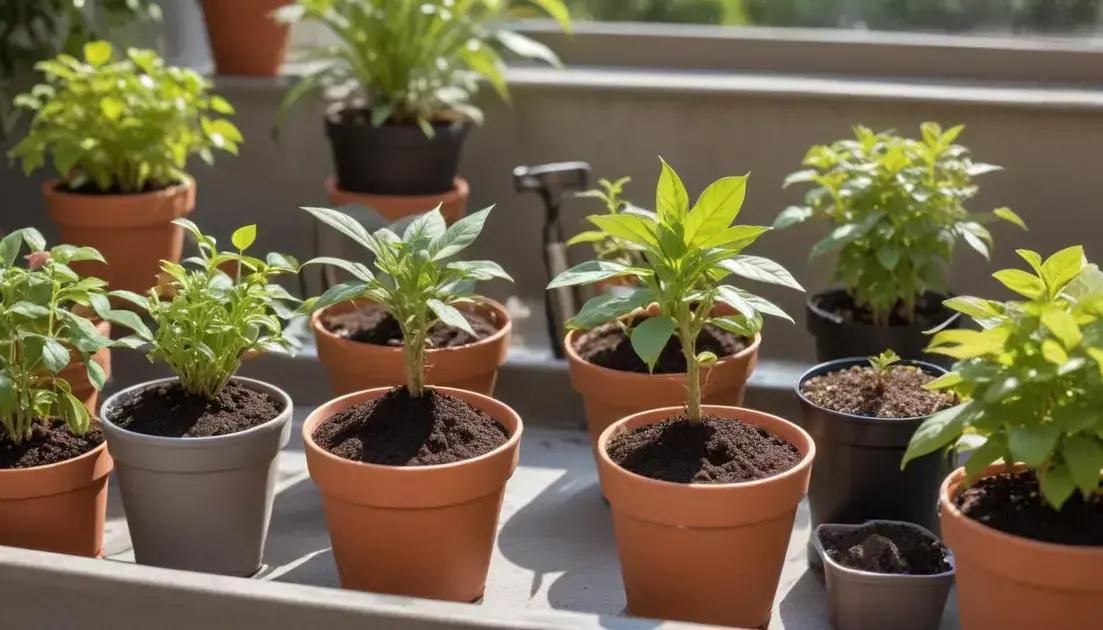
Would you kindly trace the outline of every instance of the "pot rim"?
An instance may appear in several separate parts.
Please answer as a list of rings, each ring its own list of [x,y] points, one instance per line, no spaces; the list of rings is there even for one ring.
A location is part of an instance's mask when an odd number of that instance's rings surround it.
[[[511,334],[513,322],[506,308],[500,303],[492,299],[484,297],[475,301],[475,306],[483,305],[489,308],[497,314],[503,324],[493,335],[459,346],[440,348],[428,348],[425,353],[429,356],[439,353],[457,352],[477,347],[488,346],[498,343],[505,337]],[[360,347],[364,346],[377,349],[377,351],[395,354],[403,352],[403,347],[387,346],[365,342],[355,341],[340,336],[327,329],[321,322],[321,315],[331,308],[351,302],[355,304],[371,303],[371,300],[359,299],[336,303],[314,311],[310,316],[310,324],[315,333],[322,335],[334,343],[339,344],[356,344],[348,347]]]
[[[129,395],[139,390],[163,383],[178,381],[178,377],[174,376],[146,381],[123,389],[110,396],[101,404],[100,419],[103,424],[126,434],[130,438],[145,445],[163,448],[200,448],[233,440],[246,440],[252,436],[269,430],[275,425],[281,423],[286,415],[290,419],[294,413],[293,400],[283,389],[267,382],[235,375],[231,380],[247,385],[254,389],[266,389],[277,394],[278,399],[284,403],[284,408],[274,417],[260,424],[238,432],[215,436],[191,437],[170,437],[149,435],[130,430],[115,424],[108,419],[108,409],[125,395]]]
[[[70,197],[84,199],[102,198],[108,202],[120,199],[132,199],[170,197],[183,193],[196,187],[196,181],[190,174],[184,174],[186,181],[179,182],[157,190],[128,193],[118,193],[106,194],[102,193],[90,194],[63,190],[59,187],[62,182],[61,178],[52,178],[44,181],[41,188],[44,196]]]
[[[888,519],[868,519],[863,522],[854,524],[844,523],[822,523],[813,530],[813,544],[816,551],[824,563],[829,565],[834,569],[850,577],[861,578],[865,581],[888,582],[921,582],[953,577],[956,572],[955,560],[952,552],[942,540],[925,527],[912,522]],[[890,524],[908,527],[928,536],[933,540],[937,540],[944,550],[944,558],[950,566],[949,570],[939,573],[923,575],[903,574],[887,574],[850,568],[838,563],[828,555],[822,544],[820,536],[821,531],[837,530],[846,531],[852,531],[862,527],[876,524]]]
[[[401,123],[397,124],[384,122],[384,124],[378,126],[370,124],[366,125],[345,123],[337,117],[339,112],[351,109],[359,109],[371,111],[371,107],[353,107],[343,101],[337,100],[326,105],[322,116],[326,122],[334,126],[361,128],[366,127],[376,129],[387,127],[416,130],[419,135],[423,135],[420,126],[415,123]],[[468,129],[474,126],[472,122],[461,117],[451,121],[437,122],[430,121],[430,125],[436,129],[451,129],[458,127]]]
[[[867,422],[897,422],[922,420],[930,417],[933,413],[922,416],[902,417],[877,417],[865,416],[838,411],[827,408],[810,401],[802,392],[802,385],[811,378],[838,371],[852,366],[868,362],[868,357],[846,357],[816,364],[802,373],[794,383],[793,389],[799,401],[814,408],[852,421]],[[938,376],[946,375],[950,370],[925,361],[914,359],[903,359],[895,365],[907,365],[919,367]]]
[[[395,466],[356,461],[335,455],[318,445],[313,439],[312,432],[334,414],[323,417],[312,423],[317,412],[322,407],[352,398],[373,395],[360,403],[377,399],[397,386],[390,386],[371,388],[350,393],[330,399],[315,408],[303,421],[302,432],[304,447],[311,450],[324,459],[336,463],[357,467],[361,469],[394,472],[401,474],[415,474],[419,472],[448,470],[488,460],[518,446],[523,432],[523,423],[519,414],[509,405],[495,398],[471,391],[457,388],[429,385],[428,387],[441,393],[452,395],[456,391],[500,404],[512,414],[516,423],[516,428],[503,444],[490,451],[475,457],[445,464],[414,466]],[[348,409],[351,405],[340,410]]]
[[[60,467],[73,464],[83,459],[92,459],[101,455],[103,450],[107,449],[107,441],[105,436],[104,440],[94,448],[80,455],[57,462],[37,466],[17,468],[0,468],[0,476],[23,473],[24,474],[54,470]],[[98,419],[93,419],[90,428],[94,426]]]
[[[637,481],[656,488],[692,488],[696,491],[710,491],[715,492],[729,490],[734,487],[748,488],[766,485],[788,478],[800,476],[805,468],[811,467],[816,453],[815,441],[810,434],[797,424],[770,413],[744,407],[717,405],[702,405],[702,411],[733,419],[742,420],[738,415],[749,411],[789,425],[803,437],[808,447],[800,460],[788,470],[756,480],[730,483],[680,483],[656,479],[635,473],[624,468],[612,460],[607,451],[607,446],[615,431],[625,424],[641,415],[664,412],[673,415],[685,411],[685,406],[665,407],[646,410],[626,416],[614,422],[604,429],[599,437],[595,448],[597,455],[604,464]],[[766,430],[776,437],[780,437],[775,432]]]
[[[613,369],[602,366],[582,358],[574,347],[574,343],[580,335],[586,332],[579,329],[572,329],[565,334],[563,345],[568,361],[578,363],[603,374],[613,374],[628,378],[638,378],[643,381],[664,380],[684,380],[686,372],[663,373],[655,374]],[[736,353],[719,358],[712,366],[702,369],[709,371],[728,364],[740,361],[756,353],[761,345],[762,335],[761,330],[744,349]]]

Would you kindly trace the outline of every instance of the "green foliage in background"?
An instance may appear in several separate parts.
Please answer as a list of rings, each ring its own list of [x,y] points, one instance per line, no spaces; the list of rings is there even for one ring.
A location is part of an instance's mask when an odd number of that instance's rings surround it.
[[[1086,499],[1100,492],[1100,474],[1103,469],[1103,272],[1085,260],[1083,248],[1077,245],[1057,252],[1043,261],[1038,252],[1017,250],[1032,270],[1004,269],[993,276],[1023,299],[1003,302],[973,297],[954,297],[945,305],[973,318],[981,330],[943,330],[934,336],[927,351],[957,358],[952,372],[928,384],[928,388],[952,390],[967,402],[933,415],[916,431],[902,464],[955,442],[960,450],[974,450],[965,467],[969,480],[975,480],[993,461],[1023,462],[1037,473],[1043,498],[1056,510],[1078,489]]]
[[[631,244],[599,230],[583,231],[566,242],[568,246],[580,244],[590,244],[593,248],[597,259],[618,262],[628,265],[637,265],[643,262],[641,254],[633,249]],[[623,177],[613,181],[603,178],[598,181],[599,188],[588,190],[577,194],[576,197],[597,199],[602,203],[608,215],[612,216],[625,212],[638,212],[642,210],[623,198],[625,186],[632,180],[628,177]]]

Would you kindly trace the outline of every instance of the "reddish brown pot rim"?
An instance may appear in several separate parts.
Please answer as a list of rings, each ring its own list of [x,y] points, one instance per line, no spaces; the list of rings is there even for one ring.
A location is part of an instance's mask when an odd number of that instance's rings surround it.
[[[350,340],[327,329],[321,320],[322,315],[331,312],[344,312],[371,302],[362,299],[334,304],[313,312],[310,317],[310,324],[316,335],[323,337],[332,343],[348,347],[368,347],[373,352],[385,353],[396,356],[403,352],[403,348]],[[481,347],[486,347],[500,342],[512,332],[512,320],[504,306],[495,300],[485,298],[474,302],[473,308],[489,310],[500,327],[495,333],[483,339],[465,345],[442,348],[428,348],[426,351],[429,356],[448,354]]]
[[[439,204],[446,206],[467,198],[470,193],[470,184],[463,176],[454,176],[452,189],[438,193],[422,195],[393,195],[348,191],[342,189],[338,186],[336,176],[327,176],[325,182],[327,193],[333,203],[362,203],[369,206],[375,203],[386,206],[397,206],[408,209],[413,208],[420,208],[422,212],[428,212]]]
[[[641,383],[658,380],[682,382],[685,378],[685,372],[653,374],[618,370],[598,365],[583,358],[578,353],[574,345],[578,337],[585,332],[577,329],[568,332],[564,339],[564,348],[568,361],[605,375],[615,375],[621,378],[636,379]],[[757,353],[762,341],[762,334],[758,332],[747,347],[734,354],[721,357],[711,366],[701,369],[706,371],[718,369],[734,363],[745,362],[751,356]]]
[[[59,462],[26,468],[0,469],[0,499],[6,500],[17,499],[25,499],[64,493],[87,485],[91,480],[100,478],[109,474],[113,468],[113,462],[108,453],[106,439],[94,448],[78,456]],[[54,477],[48,481],[43,481],[46,476]]]
[[[43,182],[42,193],[47,202],[47,212],[61,226],[96,228],[127,228],[161,225],[188,214],[195,208],[196,186],[194,179],[189,180],[158,190],[137,193],[117,194],[89,194],[66,191],[59,188],[61,180],[55,179]]]
[[[107,200],[116,201],[120,199],[133,199],[167,197],[175,196],[195,187],[195,180],[189,177],[187,181],[180,182],[157,190],[131,193],[96,193],[92,194],[76,192],[63,189],[61,180],[56,178],[45,181],[42,185],[43,194],[49,196],[57,196],[66,198]]]

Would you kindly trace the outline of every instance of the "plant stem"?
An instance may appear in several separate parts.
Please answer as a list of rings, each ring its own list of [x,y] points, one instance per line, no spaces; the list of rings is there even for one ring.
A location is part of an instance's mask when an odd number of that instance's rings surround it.
[[[693,315],[692,310],[688,304],[684,304],[678,309],[679,313],[677,319],[679,324],[678,332],[687,366],[685,387],[687,391],[687,417],[692,424],[700,423],[702,418],[701,400],[700,370],[696,350],[696,344],[697,338],[692,321]]]

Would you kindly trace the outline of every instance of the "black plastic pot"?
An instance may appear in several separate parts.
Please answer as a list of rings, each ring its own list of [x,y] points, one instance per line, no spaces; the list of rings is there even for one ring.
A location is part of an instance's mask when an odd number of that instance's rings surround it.
[[[879,326],[849,320],[838,313],[839,307],[851,301],[844,289],[833,289],[809,296],[806,303],[807,329],[815,337],[817,361],[828,361],[848,357],[877,355],[889,348],[904,357],[921,357],[931,338],[923,332],[950,320],[948,327],[959,327],[961,315],[940,305],[947,296],[932,292],[925,293],[920,302],[929,305],[935,313],[914,324]],[[949,365],[950,359],[931,355],[931,361],[937,364]]]
[[[938,528],[937,507],[939,486],[950,470],[945,458],[939,451],[912,461],[901,471],[900,463],[911,437],[926,417],[899,419],[871,418],[832,411],[809,402],[801,392],[801,385],[810,378],[860,365],[868,365],[868,359],[853,357],[820,364],[805,372],[796,383],[795,390],[802,409],[801,425],[813,438],[816,445],[816,461],[813,469],[808,496],[812,529],[822,523],[860,523],[872,519],[887,519],[911,522],[933,531]],[[898,365],[914,365],[933,375],[945,374],[946,370],[930,363],[905,360]],[[815,566],[819,556],[811,552],[808,559]]]
[[[468,123],[460,122],[435,124],[433,138],[427,137],[418,125],[385,124],[375,127],[371,125],[366,112],[361,116],[347,116],[342,109],[330,109],[325,118],[326,134],[332,146],[338,187],[343,191],[381,195],[428,195],[448,192],[453,189],[461,152],[469,127]]]

